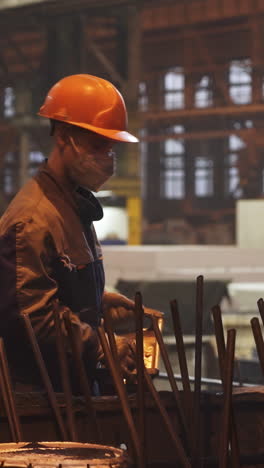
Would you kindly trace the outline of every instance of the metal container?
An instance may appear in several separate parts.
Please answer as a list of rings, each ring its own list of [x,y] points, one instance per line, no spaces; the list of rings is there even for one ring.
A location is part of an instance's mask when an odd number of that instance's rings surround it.
[[[0,444],[0,462],[2,467],[19,468],[45,468],[52,467],[68,468],[72,467],[77,468],[129,468],[128,458],[123,450],[108,446],[83,443],[61,442],[35,442],[33,443],[23,442],[21,443],[14,443]]]

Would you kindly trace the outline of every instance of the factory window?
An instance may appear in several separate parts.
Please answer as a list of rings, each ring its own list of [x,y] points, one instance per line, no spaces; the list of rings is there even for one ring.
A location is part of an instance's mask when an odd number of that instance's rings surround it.
[[[211,81],[209,76],[203,76],[200,80],[196,86],[194,99],[195,101],[195,107],[202,108],[208,107],[212,106],[213,102],[213,95],[211,87]]]
[[[247,104],[251,102],[252,98],[252,69],[251,62],[248,58],[244,60],[235,60],[231,61],[229,68],[229,92],[231,100],[236,104]]]
[[[146,111],[148,108],[148,100],[147,91],[147,87],[145,82],[140,82],[139,85],[139,96],[138,100],[139,110],[142,111]]]
[[[184,126],[180,125],[175,125],[171,127],[170,127],[172,132],[176,134],[181,133],[183,133],[185,130]]]
[[[45,157],[43,153],[37,149],[33,148],[29,153],[28,162],[28,170],[27,168],[28,176],[30,177],[34,176],[38,170],[38,169],[40,165],[44,161]]]
[[[229,149],[232,151],[238,151],[242,149],[246,146],[244,141],[238,136],[236,135],[230,135],[229,140]]]
[[[35,150],[37,151],[30,151],[29,156],[29,160],[31,163],[35,163],[39,164],[43,162],[44,160],[44,156],[42,152]]]
[[[165,141],[163,149],[164,153],[161,159],[161,197],[168,199],[183,199],[185,196],[185,166],[184,153],[185,149],[183,140],[169,139]]]
[[[148,176],[147,166],[148,152],[148,143],[143,139],[148,136],[147,135],[147,130],[146,128],[142,128],[139,132],[139,137],[140,141],[139,145],[140,149],[140,161],[141,165],[140,169],[141,177],[144,182],[141,187],[141,194],[143,199],[145,199],[147,194]]]
[[[185,81],[184,76],[183,69],[179,67],[167,72],[164,77],[164,106],[166,110],[179,109],[184,107],[184,89]]]
[[[13,88],[9,87],[8,87],[4,89],[3,102],[3,113],[4,117],[9,118],[13,117],[15,114],[15,96]]]
[[[225,194],[234,196],[234,198],[237,198],[236,194],[239,189],[240,179],[238,164],[238,155],[236,154],[229,154],[226,159],[225,180]]]
[[[198,197],[205,197],[212,196],[214,191],[213,170],[213,160],[209,157],[197,157],[195,160],[195,195]]]
[[[17,188],[17,174],[18,176],[17,167],[18,163],[17,162],[17,152],[13,151],[10,151],[5,154],[4,158],[4,162],[2,170],[2,181],[3,193],[8,196],[12,195],[16,192]]]
[[[3,188],[4,194],[8,195],[12,195],[15,191],[14,176],[14,172],[13,168],[9,167],[5,167],[3,171]]]
[[[224,189],[226,195],[230,195],[235,198],[239,198],[242,194],[242,190],[240,186],[240,179],[244,174],[247,170],[246,160],[239,155],[239,151],[245,148],[245,144],[243,140],[236,135],[231,135],[229,138],[229,149],[230,153],[226,156],[225,173],[225,185]],[[242,164],[244,160],[245,164]]]
[[[3,183],[4,193],[8,195],[12,194],[14,190],[13,184],[13,180],[12,173],[8,168],[4,170],[4,179]]]

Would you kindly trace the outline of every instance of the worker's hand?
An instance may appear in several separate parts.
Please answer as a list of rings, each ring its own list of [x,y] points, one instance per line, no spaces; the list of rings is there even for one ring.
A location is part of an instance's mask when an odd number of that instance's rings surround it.
[[[116,293],[104,292],[103,299],[103,314],[109,314],[111,318],[113,324],[115,327],[115,324],[134,317],[134,312],[135,306],[133,301],[129,299],[125,296],[121,294]]]
[[[115,335],[118,356],[120,364],[123,377],[130,381],[132,380],[132,374],[136,367],[135,357],[136,355],[135,340],[130,340],[126,338],[121,336]]]

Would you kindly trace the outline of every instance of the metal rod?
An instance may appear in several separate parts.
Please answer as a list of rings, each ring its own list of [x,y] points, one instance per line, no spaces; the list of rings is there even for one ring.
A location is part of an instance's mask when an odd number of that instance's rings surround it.
[[[212,312],[214,323],[216,341],[218,353],[220,375],[223,383],[224,380],[223,371],[225,356],[226,350],[225,345],[224,330],[222,320],[221,310],[218,304],[212,308]]]
[[[18,417],[17,410],[15,402],[14,393],[12,388],[11,379],[9,371],[7,359],[5,351],[4,343],[2,338],[0,338],[0,356],[2,371],[2,377],[1,379],[2,385],[6,392],[6,396],[8,401],[8,405],[10,409],[12,419],[15,433],[14,441],[19,442],[23,440],[20,422]]]
[[[123,381],[123,378],[121,368],[119,364],[119,361],[117,347],[113,331],[112,324],[112,319],[107,310],[104,316],[104,328],[106,332],[108,337],[110,350],[113,356],[114,360],[116,364],[116,370],[119,374],[119,378]]]
[[[85,402],[86,409],[92,423],[94,434],[94,442],[102,442],[102,435],[100,430],[96,413],[95,409],[92,402],[91,392],[88,378],[82,358],[80,354],[79,348],[73,328],[70,317],[70,313],[66,310],[63,316],[65,322],[65,326],[70,340],[73,356],[73,361],[76,368],[80,384],[81,389]]]
[[[140,292],[135,293],[135,311],[136,333],[136,359],[137,381],[137,398],[138,420],[138,430],[139,438],[141,445],[142,459],[143,457],[144,464],[146,464],[146,410],[145,406],[144,365],[144,353],[143,330],[143,321],[144,313],[142,301],[142,296]]]
[[[165,346],[160,329],[159,330],[157,318],[153,316],[152,319],[152,323],[155,336],[159,345],[160,351],[167,373],[172,390],[176,404],[177,411],[180,424],[182,430],[184,435],[184,439],[187,449],[190,450],[191,444],[191,437],[188,431],[185,416],[182,410],[182,403],[179,391],[176,382],[174,378],[172,367],[169,358],[168,353]]]
[[[262,334],[259,321],[257,317],[255,317],[251,319],[251,325],[255,341],[257,351],[262,371],[262,372],[264,376],[264,343]]]
[[[220,438],[219,449],[219,468],[227,468],[229,465],[228,455],[229,453],[229,449],[230,429],[232,397],[232,385],[234,365],[234,355],[235,345],[236,331],[233,329],[227,331],[227,343],[225,356],[224,373],[224,395],[223,418],[222,429]],[[239,459],[238,462],[239,465]]]
[[[151,394],[163,421],[166,429],[176,450],[178,456],[183,467],[187,468],[191,468],[191,464],[188,459],[180,439],[178,435],[174,430],[165,408],[155,387],[152,381],[150,376],[145,367],[144,372],[145,379],[148,389]]]
[[[195,326],[195,371],[194,394],[194,441],[195,459],[194,463],[196,467],[200,466],[200,439],[201,441],[200,432],[200,409],[201,387],[201,373],[202,351],[202,344],[203,322],[203,276],[201,275],[196,278],[196,303]]]
[[[139,467],[144,466],[142,456],[140,442],[136,430],[134,423],[129,405],[127,396],[122,378],[120,378],[120,370],[118,370],[114,357],[110,350],[105,334],[104,330],[101,325],[97,329],[99,338],[102,346],[106,361],[112,376],[116,389],[118,395],[120,400],[123,413],[128,427],[129,433],[133,446],[135,454]]]
[[[7,394],[7,390],[5,386],[4,379],[3,371],[1,365],[0,370],[0,379],[2,383],[1,388],[1,392],[4,406],[7,417],[12,439],[15,442],[17,442],[17,435],[14,423],[12,416]]]
[[[261,317],[263,325],[264,327],[264,303],[263,298],[260,298],[257,302],[258,307]]]
[[[145,468],[145,461],[143,457],[142,447],[141,442],[136,430],[130,409],[122,373],[121,368],[119,364],[119,360],[115,338],[112,327],[112,320],[110,314],[106,313],[104,316],[104,327],[107,333],[109,344],[109,350],[111,354],[112,352],[113,362],[117,377],[117,381],[116,379],[110,367],[109,366],[122,406],[123,404],[123,409],[124,415],[128,424],[130,436],[135,453],[137,458],[137,462],[140,468]],[[135,444],[139,444],[137,449]]]
[[[56,343],[58,354],[60,369],[63,390],[65,399],[68,429],[70,436],[70,440],[76,442],[78,439],[76,430],[75,419],[73,408],[72,394],[67,361],[65,349],[61,327],[61,319],[59,313],[58,307],[55,308],[53,313],[55,326],[56,338]]]
[[[29,316],[26,314],[22,314],[22,316],[25,326],[30,343],[39,369],[43,382],[46,389],[49,401],[52,408],[54,412],[56,421],[58,425],[62,438],[65,442],[67,439],[67,435],[59,408],[55,395],[48,373],[38,344],[36,338],[34,331],[31,324]]]
[[[184,343],[181,323],[177,301],[173,299],[170,303],[171,312],[172,316],[174,333],[175,337],[180,368],[182,378],[183,394],[183,398],[185,407],[185,411],[189,425],[189,427],[192,427],[193,407],[193,400],[192,396],[189,376],[186,356]]]
[[[224,331],[220,306],[217,305],[212,308],[212,312],[214,324],[215,332],[218,354],[219,366],[220,374],[222,382],[223,389],[225,385],[225,366],[226,348],[224,335]],[[230,421],[231,429],[231,446],[232,464],[233,468],[241,466],[239,461],[240,457],[240,452],[237,431],[235,416],[232,407],[231,410],[231,417]]]
[[[208,386],[219,386],[223,387],[223,382],[221,381],[223,380],[210,378],[202,377],[201,379],[201,383]],[[163,372],[159,372],[158,376],[156,379],[168,380],[168,377],[167,373]],[[243,382],[242,386],[247,388],[251,388],[256,386],[256,384],[251,383],[247,383]],[[178,374],[174,374],[174,377],[176,381],[182,382],[182,375]],[[233,387],[241,387],[241,383],[237,381],[233,381]],[[194,376],[189,376],[190,383],[194,383],[195,379]]]

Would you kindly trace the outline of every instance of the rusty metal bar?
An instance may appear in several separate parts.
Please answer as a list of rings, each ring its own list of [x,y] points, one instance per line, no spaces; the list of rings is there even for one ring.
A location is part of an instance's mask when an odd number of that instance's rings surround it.
[[[183,431],[184,436],[184,440],[188,451],[190,451],[191,445],[191,437],[188,431],[186,420],[185,416],[182,409],[182,402],[180,396],[179,390],[175,381],[173,372],[171,364],[169,358],[162,336],[161,332],[158,326],[157,318],[154,315],[152,318],[152,323],[155,336],[159,345],[160,351],[167,373],[172,390],[176,404],[177,411],[180,424]]]
[[[79,347],[74,332],[70,318],[69,311],[66,310],[63,316],[65,324],[70,341],[73,355],[73,359],[79,379],[81,389],[85,402],[86,409],[91,421],[93,425],[94,436],[95,442],[102,442],[102,435],[99,427],[95,409],[92,402],[91,392],[87,374],[79,351]]]
[[[44,385],[45,386],[50,404],[54,412],[56,421],[58,425],[62,438],[65,442],[67,439],[67,434],[65,429],[64,424],[55,395],[48,373],[38,344],[36,338],[29,316],[26,314],[22,314],[22,316],[25,326],[28,337],[40,372]]]
[[[232,385],[234,365],[234,357],[235,345],[236,331],[233,329],[227,331],[227,343],[225,355],[224,372],[224,395],[223,418],[222,429],[220,438],[219,449],[219,468],[228,468],[229,464],[229,442],[230,436],[231,424],[230,424],[232,415],[231,411],[232,405]],[[232,463],[232,467],[234,466]],[[239,460],[238,465],[239,467]]]
[[[264,376],[264,343],[262,334],[259,321],[257,317],[253,317],[250,321],[255,341],[257,351],[262,371],[262,372]]]
[[[145,367],[144,373],[145,379],[148,389],[151,394],[159,412],[164,423],[164,425],[172,442],[174,446],[181,463],[184,468],[191,468],[191,464],[188,459],[180,439],[178,435],[174,430],[165,408],[156,389],[155,388],[150,376]]]
[[[264,327],[264,303],[263,298],[260,298],[257,302],[258,307],[260,315],[262,320],[263,325]]]
[[[136,359],[137,381],[137,398],[138,420],[138,430],[139,438],[141,445],[142,459],[143,457],[144,464],[146,464],[146,413],[145,402],[144,379],[144,353],[143,330],[143,321],[144,313],[142,301],[142,296],[140,292],[135,293],[135,310],[136,332]]]
[[[12,439],[14,442],[18,442],[17,437],[17,435],[12,415],[10,405],[8,400],[7,391],[6,386],[5,388],[4,377],[3,372],[1,366],[0,369],[0,379],[2,384],[1,385],[1,394],[3,401],[4,407],[8,421],[10,431]]]
[[[71,440],[75,442],[78,440],[75,422],[75,417],[73,409],[73,405],[71,387],[69,375],[67,359],[65,349],[61,327],[61,321],[58,308],[55,308],[53,313],[55,326],[56,336],[56,342],[58,354],[61,376],[63,390],[65,399],[68,428]]]
[[[195,326],[195,366],[194,399],[194,459],[195,466],[200,467],[200,407],[201,385],[201,374],[202,352],[202,344],[203,322],[203,276],[201,275],[196,278],[196,303]]]
[[[215,332],[218,354],[219,365],[220,375],[222,381],[222,385],[224,389],[225,383],[225,371],[224,373],[225,366],[226,346],[225,344],[224,331],[220,306],[218,304],[212,308],[212,312],[214,323]],[[230,421],[231,427],[231,447],[232,465],[235,468],[240,466],[240,452],[235,417],[232,407],[231,410],[231,417]]]
[[[214,323],[216,341],[217,345],[219,363],[220,375],[223,383],[224,378],[223,373],[224,363],[226,350],[225,345],[224,332],[221,313],[221,310],[218,304],[212,308],[212,312]]]
[[[11,432],[15,442],[20,442],[23,440],[21,427],[16,407],[13,389],[12,388],[11,379],[9,371],[7,359],[5,351],[4,343],[2,338],[0,338],[0,349],[1,371],[2,375],[1,377],[3,398],[5,402],[6,410],[9,408],[10,414],[12,421],[9,422]]]
[[[132,416],[128,401],[127,395],[125,390],[123,381],[121,377],[121,372],[117,362],[120,362],[114,358],[117,356],[117,351],[114,351],[115,347],[115,340],[114,342],[113,349],[110,350],[105,334],[103,327],[99,326],[97,329],[99,338],[102,346],[106,361],[112,376],[116,389],[118,395],[121,403],[123,414],[127,424],[130,436],[139,468],[144,467],[144,462],[142,458],[141,447]],[[110,336],[111,336],[111,327],[108,331]],[[112,338],[111,337],[112,344],[113,344]]]
[[[175,337],[180,368],[182,378],[183,394],[183,398],[188,422],[190,427],[192,427],[191,420],[193,412],[193,399],[191,389],[189,376],[186,356],[181,323],[177,301],[173,299],[170,303],[171,312],[172,316],[174,333]]]

